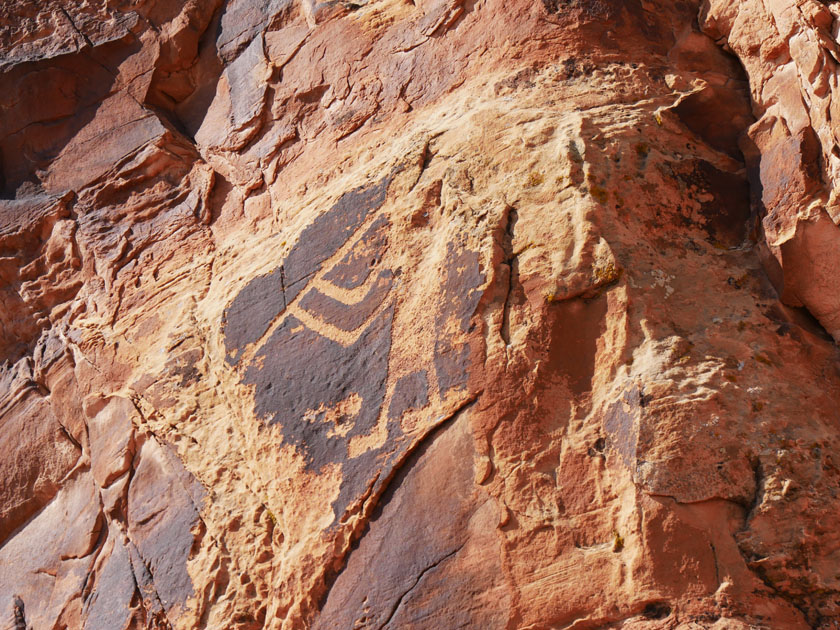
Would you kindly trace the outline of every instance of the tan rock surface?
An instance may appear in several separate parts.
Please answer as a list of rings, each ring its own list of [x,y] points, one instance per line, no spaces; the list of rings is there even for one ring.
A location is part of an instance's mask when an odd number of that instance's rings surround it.
[[[361,3],[231,0],[41,3],[18,0],[0,7],[0,297],[0,629],[253,628],[780,629],[840,628],[840,440],[840,331],[836,179],[840,166],[833,112],[840,12],[815,0],[716,0],[372,1]]]

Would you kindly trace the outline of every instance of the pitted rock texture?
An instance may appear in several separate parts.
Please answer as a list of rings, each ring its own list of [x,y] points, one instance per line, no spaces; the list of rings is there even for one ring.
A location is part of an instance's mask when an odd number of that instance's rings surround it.
[[[0,629],[434,629],[829,630],[840,627],[840,350],[839,230],[840,116],[834,105],[840,49],[840,4],[813,0],[450,0],[341,2],[228,0],[62,2],[12,0],[0,11]]]

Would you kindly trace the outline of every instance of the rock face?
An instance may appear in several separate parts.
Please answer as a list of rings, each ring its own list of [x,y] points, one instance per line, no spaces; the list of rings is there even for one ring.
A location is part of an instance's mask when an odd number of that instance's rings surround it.
[[[0,6],[0,624],[2,630],[167,628],[296,629],[840,629],[840,275],[840,86],[840,4],[813,0],[451,0],[339,2],[229,0],[66,2],[11,0]]]

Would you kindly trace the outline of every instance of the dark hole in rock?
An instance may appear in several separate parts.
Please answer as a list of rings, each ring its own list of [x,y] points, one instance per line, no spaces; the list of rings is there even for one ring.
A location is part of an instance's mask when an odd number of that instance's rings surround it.
[[[716,87],[709,87],[684,98],[673,110],[684,125],[712,147],[727,154],[737,160],[741,160],[742,156],[738,143],[739,136],[754,120],[744,93],[730,88]]]
[[[654,602],[647,604],[643,611],[643,616],[648,619],[663,619],[671,615],[672,609],[666,602]]]
[[[599,456],[603,457],[603,455],[606,445],[606,438],[600,437],[594,442],[593,446],[588,449],[588,455],[591,457]]]

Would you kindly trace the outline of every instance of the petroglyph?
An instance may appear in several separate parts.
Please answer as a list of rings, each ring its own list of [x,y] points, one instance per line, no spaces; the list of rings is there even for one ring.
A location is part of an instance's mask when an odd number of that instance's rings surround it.
[[[393,275],[389,270],[381,271],[376,282],[359,304],[347,304],[339,300],[324,294],[314,288],[309,290],[300,301],[300,306],[314,315],[319,315],[327,322],[344,331],[351,332],[357,330],[373,317],[375,311],[389,293],[393,282]]]
[[[381,214],[374,221],[365,233],[354,244],[351,251],[324,276],[325,280],[344,289],[355,289],[361,285],[367,280],[373,265],[378,264],[382,254],[387,244],[387,230],[389,223],[388,218]]]
[[[384,201],[391,178],[387,176],[375,185],[367,188],[358,188],[342,195],[329,211],[321,215],[302,232],[296,245],[289,254],[283,264],[268,274],[256,278],[243,288],[225,312],[223,322],[228,363],[235,364],[241,359],[242,352],[248,345],[256,343],[264,337],[271,326],[307,284],[303,281],[310,278],[321,269],[322,264],[336,252],[364,222],[369,213],[379,208]],[[354,270],[359,266],[349,261],[345,264]],[[380,251],[385,248],[383,240],[380,245]]]
[[[338,498],[332,504],[336,520],[402,457],[414,439],[405,435],[401,421],[404,414],[420,412],[432,402],[444,400],[451,389],[465,389],[470,358],[469,346],[465,341],[484,280],[477,253],[449,244],[441,276],[444,301],[433,322],[438,336],[433,360],[437,388],[423,369],[389,380],[389,367],[396,302],[393,292],[399,272],[385,262],[391,224],[386,214],[376,214],[385,201],[390,181],[387,177],[374,186],[345,193],[329,211],[305,228],[292,251],[278,268],[249,282],[224,312],[224,329],[228,363],[241,372],[242,384],[253,386],[254,412],[267,425],[280,426],[284,443],[292,445],[303,456],[307,470],[317,473],[338,463],[342,469],[342,482]],[[430,416],[427,423],[431,426],[437,421]]]

